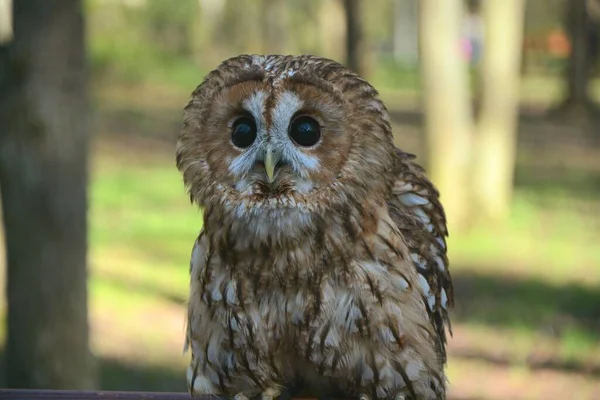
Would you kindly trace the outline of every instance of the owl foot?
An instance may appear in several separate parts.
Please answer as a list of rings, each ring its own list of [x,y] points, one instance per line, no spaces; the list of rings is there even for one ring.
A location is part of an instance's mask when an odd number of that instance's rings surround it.
[[[261,395],[261,400],[272,400],[277,399],[282,392],[283,391],[279,388],[274,387],[270,388],[267,388]]]
[[[274,400],[278,398],[282,392],[281,388],[271,387],[273,388],[268,388],[262,392],[257,400]],[[233,398],[233,400],[251,400],[257,397],[253,395],[249,396],[245,393],[237,393]]]

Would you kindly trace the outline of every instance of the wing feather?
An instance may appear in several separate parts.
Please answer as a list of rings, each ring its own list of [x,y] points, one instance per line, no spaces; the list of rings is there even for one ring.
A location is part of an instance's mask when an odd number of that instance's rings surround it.
[[[396,178],[391,197],[388,201],[391,216],[403,235],[409,249],[412,261],[420,276],[420,283],[425,292],[426,300],[432,324],[438,336],[438,347],[444,363],[446,360],[446,327],[452,336],[452,332],[448,311],[454,304],[453,288],[448,262],[446,239],[448,232],[445,213],[439,198],[439,192],[425,175],[425,170],[414,162],[415,156],[396,149]]]

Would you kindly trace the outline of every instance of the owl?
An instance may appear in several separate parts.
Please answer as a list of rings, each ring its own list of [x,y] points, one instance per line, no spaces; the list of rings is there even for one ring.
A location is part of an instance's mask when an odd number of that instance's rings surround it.
[[[446,330],[451,331],[448,314],[454,300],[446,247],[446,218],[436,190],[415,161],[415,157],[394,147],[389,114],[373,86],[336,61],[309,55],[241,55],[222,62],[194,91],[185,110],[176,148],[176,163],[192,200],[203,212],[203,226],[192,248],[185,348],[192,351],[187,377],[191,394],[223,396],[243,400],[259,397],[264,400],[297,395],[322,398],[393,399],[445,399]]]

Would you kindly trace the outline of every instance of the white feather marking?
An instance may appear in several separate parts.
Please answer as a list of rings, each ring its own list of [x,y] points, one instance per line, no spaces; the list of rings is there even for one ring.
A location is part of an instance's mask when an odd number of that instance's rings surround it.
[[[271,60],[265,63],[264,66],[265,71],[270,72],[273,68],[275,64],[276,60],[275,59],[271,59]],[[266,60],[262,60],[263,63]]]
[[[209,362],[215,364],[219,364],[219,357],[222,339],[222,331],[213,331],[213,332],[209,339],[207,349],[206,356]]]
[[[193,385],[192,392],[196,394],[214,394],[218,393],[212,382],[205,377],[201,375],[197,375],[194,380],[194,374],[193,367],[189,366],[186,373],[188,385],[189,386],[191,385],[193,379]]]
[[[240,327],[238,323],[236,318],[232,315],[230,315],[229,318],[229,325],[234,332],[240,332]]]
[[[362,376],[361,379],[363,384],[369,382],[373,380],[374,376],[373,370],[367,365],[365,363],[363,366]]]
[[[228,370],[233,370],[236,363],[235,355],[232,353],[227,353],[225,357],[225,363]]]
[[[191,261],[191,268],[192,270],[196,268],[197,268],[204,263],[204,253],[200,244],[196,241],[193,248],[192,252]]]
[[[428,306],[431,311],[433,311],[435,307],[435,296],[433,295],[428,295],[427,298]]]
[[[425,198],[409,192],[410,193],[405,193],[399,196],[398,197],[403,204],[407,206],[424,205],[429,203],[429,201]]]
[[[392,379],[394,375],[393,370],[389,364],[388,362],[384,367],[380,369],[379,374],[380,381],[385,381],[390,380]]]
[[[298,193],[305,194],[309,192],[314,188],[314,184],[309,180],[301,179],[299,179],[295,181],[294,187]]]
[[[366,103],[375,109],[383,113],[385,113],[385,108],[383,102],[382,102],[378,100],[371,100]]]
[[[284,147],[283,152],[284,158],[288,160],[296,172],[297,173],[304,178],[308,178],[308,174],[305,170],[313,171],[317,170],[320,164],[318,158],[304,153],[298,149],[288,140],[288,145]]]
[[[296,296],[295,301],[290,301],[293,305],[291,316],[291,320],[293,324],[298,324],[302,322],[303,318],[303,311],[306,304],[306,300],[304,296],[301,292],[298,292]]]
[[[422,261],[422,259],[420,255],[416,253],[410,253],[410,257],[411,259],[418,268],[425,270],[427,269],[427,267],[424,261]]]
[[[322,289],[322,293],[324,301],[328,302],[335,298],[335,292],[329,282],[325,282],[323,285]]]
[[[223,282],[225,279],[225,275],[223,274],[216,274],[213,281],[210,285],[211,289],[211,298],[214,302],[218,302],[222,300],[221,285],[222,287]]]
[[[256,330],[262,327],[262,319],[259,311],[255,308],[252,308],[247,314],[250,319],[252,325],[252,329]]]
[[[387,344],[396,342],[395,336],[394,336],[392,331],[391,330],[388,326],[382,326],[379,330],[379,335],[382,342]]]
[[[435,260],[439,270],[442,272],[446,271],[445,270],[445,265],[441,257],[437,256],[436,255]]]
[[[426,279],[423,275],[419,274],[418,275],[419,283],[427,299],[428,306],[431,311],[433,311],[435,304],[435,297],[431,290],[430,286]]]
[[[272,112],[272,117],[273,125],[281,129],[283,127],[287,128],[293,115],[303,107],[304,103],[295,93],[287,91],[279,96],[276,104]]]
[[[211,293],[211,298],[213,302],[218,302],[222,300],[222,295],[219,287],[216,286],[212,288]]]
[[[393,189],[393,192],[397,194],[398,194],[410,191],[414,188],[413,187],[410,183],[406,183],[401,181],[398,181],[395,185]]]
[[[380,277],[386,273],[386,270],[381,263],[368,261],[366,262],[362,262],[358,263],[359,267],[364,271],[366,275],[378,277]]]
[[[239,177],[243,176],[249,172],[255,163],[257,152],[253,145],[249,149],[243,152],[237,156],[228,164],[228,168],[231,174],[235,176]],[[242,188],[238,188],[238,190],[242,191]]]
[[[326,337],[324,342],[325,346],[332,347],[338,347],[340,343],[340,336],[336,329],[331,328],[333,329],[330,329]]]
[[[447,303],[448,297],[447,299],[447,294],[444,288],[442,288],[441,291],[441,304],[444,309],[448,308],[447,307]]]
[[[227,282],[225,290],[226,300],[229,305],[238,305],[238,300],[236,294],[236,282],[230,280],[230,281]]]
[[[428,215],[419,207],[415,207],[413,210],[414,214],[419,217],[420,220],[425,224],[427,224],[431,222],[431,221]]]
[[[390,276],[390,280],[393,286],[394,287],[399,289],[403,291],[407,290],[409,286],[409,284],[405,279],[398,275],[393,274]]]
[[[263,118],[263,113],[265,102],[267,95],[264,91],[258,90],[244,100],[242,104],[245,109],[252,114],[256,123],[257,123],[257,129]]]
[[[409,379],[409,380],[414,381],[418,379],[420,375],[424,368],[423,364],[419,361],[414,360],[410,362],[409,362],[407,366],[405,371]]]
[[[446,244],[444,240],[442,238],[438,237],[436,237],[436,239],[441,246],[445,249],[446,248]]]
[[[418,274],[419,283],[425,295],[427,295],[431,294],[431,289],[429,284],[425,277],[421,274]]]

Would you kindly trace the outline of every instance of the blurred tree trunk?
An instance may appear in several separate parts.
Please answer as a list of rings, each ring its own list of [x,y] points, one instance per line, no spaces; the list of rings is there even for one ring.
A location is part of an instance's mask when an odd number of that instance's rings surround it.
[[[591,18],[588,8],[592,11],[598,5],[589,0],[568,0],[566,8],[566,29],[570,37],[572,50],[566,71],[567,91],[566,100],[554,111],[569,118],[577,117],[585,119],[598,113],[598,110],[591,99],[589,91],[589,83],[595,59],[598,55],[598,43],[599,27]]]
[[[86,191],[87,169],[87,117],[85,33],[81,0],[19,0],[14,3],[14,41],[0,50],[0,178],[7,256],[7,301],[8,305],[6,355],[8,388],[87,389],[94,387],[93,361],[88,345],[87,290],[86,286],[87,208]]]
[[[198,5],[195,22],[192,29],[193,35],[194,58],[198,64],[204,63],[206,65],[217,64],[226,56],[223,54],[224,40],[218,31],[219,27],[223,25],[223,16],[225,9],[225,0],[198,0]]]
[[[418,62],[418,0],[394,0],[394,56],[397,63],[402,64],[407,64],[414,67]]]
[[[346,27],[345,18],[345,11],[341,2],[337,0],[323,0],[321,4],[319,16],[320,43],[323,54],[330,58],[337,60],[342,60],[345,56]]]
[[[468,222],[470,190],[469,179],[470,152],[472,129],[472,121],[467,64],[460,54],[461,19],[463,15],[463,0],[420,0],[419,16],[420,20],[420,57],[422,73],[428,168],[429,174],[440,191],[447,213],[450,229],[461,230],[465,228]]]
[[[363,60],[364,54],[363,31],[361,13],[361,0],[344,0],[344,7],[346,18],[346,65],[352,70],[362,76],[365,75]]]
[[[261,4],[262,10],[261,14],[264,19],[261,25],[262,29],[261,36],[262,42],[263,54],[279,54],[285,51],[286,45],[287,34],[286,25],[286,4],[281,0],[261,0]]]
[[[12,0],[0,0],[0,45],[7,43],[11,40],[13,36],[12,27]]]
[[[478,215],[491,222],[500,222],[508,215],[512,194],[516,147],[517,129],[519,110],[519,84],[525,9],[525,0],[505,0],[483,2],[483,15],[485,27],[485,37],[481,75],[481,87],[482,93],[478,127],[478,134],[474,153],[474,197]]]

